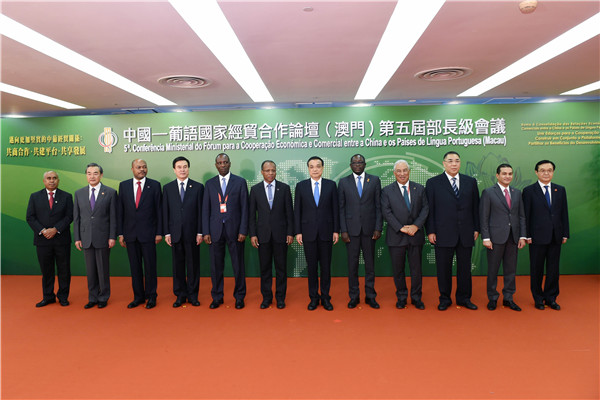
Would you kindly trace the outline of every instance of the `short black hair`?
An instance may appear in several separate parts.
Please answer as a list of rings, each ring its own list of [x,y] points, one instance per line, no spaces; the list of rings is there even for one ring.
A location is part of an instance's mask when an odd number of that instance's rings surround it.
[[[554,171],[555,170],[556,170],[555,164],[552,161],[548,160],[542,160],[538,162],[537,162],[535,166],[535,171],[538,171],[538,168],[540,165],[548,163],[552,165]]]
[[[89,163],[86,167],[85,171],[87,174],[87,169],[90,167],[98,167],[99,169],[100,174],[103,174],[103,169],[99,164],[95,163]],[[537,171],[537,168],[536,169]]]
[[[230,157],[225,153],[219,153],[215,158],[215,162],[217,162],[217,159],[222,156],[228,157],[227,158],[227,160],[230,161]]]
[[[506,163],[502,163],[497,167],[496,174],[500,174],[501,170],[501,168],[511,168],[512,171],[513,167],[510,164]]]
[[[443,159],[444,161],[446,157],[451,154],[455,154],[456,155],[460,158],[460,155],[455,151],[448,151],[448,152],[444,154]]]
[[[358,154],[353,155],[350,160],[350,163],[352,163],[352,159],[356,157],[358,157],[362,158],[362,160],[366,162],[366,161],[365,157],[361,154],[358,153]]]
[[[261,170],[265,169],[264,168],[264,165],[267,163],[273,163],[276,167],[276,163],[274,161],[270,160],[264,160],[261,164]]]
[[[309,158],[307,162],[307,166],[308,166],[310,161],[313,160],[320,160],[323,167],[324,166],[324,162],[323,159],[318,156],[313,156]]]
[[[175,158],[172,163],[174,169],[175,168],[176,163],[180,161],[186,161],[189,169],[190,165],[190,163],[188,159],[187,158],[182,156],[179,156]]]

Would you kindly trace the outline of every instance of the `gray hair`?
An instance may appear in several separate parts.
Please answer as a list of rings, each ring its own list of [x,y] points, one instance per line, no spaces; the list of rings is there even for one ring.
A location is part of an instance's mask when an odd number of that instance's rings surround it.
[[[394,168],[392,169],[396,170],[396,166],[401,163],[402,163],[406,164],[409,170],[410,170],[410,166],[408,162],[405,160],[401,159],[399,160],[394,163]]]

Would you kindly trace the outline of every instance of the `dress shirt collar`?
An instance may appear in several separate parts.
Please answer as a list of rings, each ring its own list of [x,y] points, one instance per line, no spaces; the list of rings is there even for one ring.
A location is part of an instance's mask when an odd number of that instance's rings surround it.
[[[402,187],[405,186],[406,186],[407,189],[410,194],[410,189],[409,184],[410,186],[410,180],[409,180],[404,184],[399,183],[401,182],[396,181],[396,182],[398,185],[401,191],[401,193],[403,193],[402,191]]]
[[[264,189],[267,190],[268,188],[269,183],[264,180],[263,179]],[[272,190],[276,189],[275,188],[276,182],[276,180],[273,180],[270,184],[272,185]]]
[[[186,179],[182,181],[178,179],[177,180],[178,190],[181,186],[181,182],[185,183],[184,184],[184,190],[186,190],[188,185],[189,177],[187,178]]]
[[[500,188],[503,194],[504,192],[505,191],[503,190],[508,189],[509,191],[510,194],[510,189],[508,188],[511,186],[505,186],[507,187],[503,186],[500,182],[497,182],[497,183]]]
[[[137,184],[138,180],[135,178],[133,178],[133,181],[134,193],[136,189],[137,191]],[[145,186],[146,178],[147,177],[145,177],[138,181],[141,182],[141,186],[143,187]]]
[[[539,184],[542,190],[543,193],[545,190],[544,186],[549,186],[549,191],[551,188],[551,182],[550,182],[547,184],[545,184],[538,180],[538,184]]]

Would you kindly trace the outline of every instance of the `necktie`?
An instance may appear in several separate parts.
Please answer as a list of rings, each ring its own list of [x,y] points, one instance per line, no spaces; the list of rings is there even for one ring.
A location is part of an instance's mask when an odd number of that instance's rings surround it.
[[[456,184],[456,177],[453,177],[452,180],[452,187],[454,191],[456,197],[459,198],[459,192],[458,188]]]
[[[410,208],[411,210],[410,202],[408,194],[407,188],[404,184],[404,186],[402,186],[403,190],[403,196],[407,207],[410,212]]]
[[[181,182],[180,185],[180,197],[182,202],[183,202],[185,194],[184,186],[184,182]]]
[[[141,197],[142,190],[141,186],[141,182],[139,180],[137,183],[137,189],[135,201],[136,206],[136,210],[138,208]]]
[[[222,194],[225,195],[226,187],[226,179],[224,178],[222,178],[222,187],[221,185]]]
[[[509,195],[507,187],[506,189],[505,187],[504,192],[505,198],[508,205],[509,209],[511,208],[511,199]]]
[[[95,188],[92,188],[91,191],[90,203],[91,209],[93,212],[95,205]]]
[[[545,197],[549,207],[551,207],[551,202],[549,192],[549,186],[547,185],[544,186],[545,190]]]
[[[314,196],[315,203],[318,207],[320,195],[319,192],[319,183],[317,182],[315,182],[314,192]]]
[[[358,179],[357,184],[357,186],[359,197],[362,197],[362,193],[363,189],[361,182],[361,176],[358,176],[357,179]]]
[[[273,184],[268,184],[267,186],[268,200],[270,208],[272,209],[273,202],[272,185]]]
[[[51,210],[52,210],[54,201],[54,192],[49,192],[49,205]]]

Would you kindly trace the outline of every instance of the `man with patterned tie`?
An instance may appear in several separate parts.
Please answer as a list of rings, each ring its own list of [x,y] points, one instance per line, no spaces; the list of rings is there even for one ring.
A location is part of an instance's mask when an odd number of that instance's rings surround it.
[[[76,248],[84,253],[88,285],[88,303],[83,307],[88,309],[97,305],[99,309],[106,307],[110,294],[110,249],[115,245],[117,236],[117,191],[101,183],[103,175],[103,170],[101,166],[95,163],[89,163],[86,168],[87,186],[76,191],[74,197],[74,203],[73,234]]]
[[[503,267],[503,305],[515,311],[521,311],[520,307],[514,302],[513,296],[516,290],[515,278],[517,265],[517,251],[526,245],[526,234],[525,215],[520,190],[510,186],[513,178],[513,169],[509,164],[503,163],[498,166],[496,172],[497,184],[482,191],[480,203],[480,213],[481,235],[484,245],[487,249],[487,259],[488,265],[487,280],[488,310],[496,310],[499,294],[496,289],[498,273],[501,263]]]
[[[457,275],[456,304],[471,310],[476,310],[477,306],[471,302],[472,291],[471,268],[471,260],[472,250],[480,231],[479,222],[479,193],[476,179],[459,173],[461,163],[459,154],[454,151],[448,151],[443,158],[444,172],[429,179],[426,183],[426,191],[429,207],[429,216],[426,223],[426,228],[430,243],[435,246],[435,254],[438,285],[440,293],[438,309],[444,312],[452,303],[451,297],[452,287],[452,263],[456,253]]]
[[[544,310],[544,304],[555,310],[561,310],[556,300],[559,293],[559,265],[561,245],[565,243],[569,237],[569,223],[566,191],[564,187],[551,182],[556,165],[550,160],[541,160],[535,166],[535,172],[539,181],[523,189],[523,202],[525,210],[526,224],[526,233],[530,256],[530,277],[531,289],[536,309]],[[543,289],[544,264],[546,268],[546,277]]]
[[[411,288],[410,293],[411,303],[419,310],[426,309],[422,300],[422,251],[425,240],[423,229],[429,212],[429,208],[424,186],[409,180],[410,174],[410,166],[406,160],[398,160],[394,165],[393,171],[397,181],[385,187],[382,191],[382,210],[383,216],[387,222],[386,242],[388,246],[393,269],[394,282],[396,287],[397,308],[402,309],[406,307],[408,295],[408,291],[405,279],[405,262],[408,258],[411,280]]]
[[[340,218],[341,239],[346,245],[348,261],[348,279],[350,300],[347,308],[355,308],[360,302],[360,294],[358,274],[360,253],[362,249],[365,266],[365,302],[371,307],[376,309],[381,308],[376,300],[376,292],[374,287],[375,279],[375,243],[381,236],[383,222],[381,211],[381,185],[379,177],[364,172],[366,164],[365,158],[359,153],[350,158],[350,167],[353,173],[339,180],[338,191]]]
[[[294,207],[296,238],[297,242],[303,246],[307,263],[309,296],[310,300],[308,310],[315,310],[320,301],[326,310],[333,311],[333,306],[330,300],[332,246],[337,243],[339,236],[339,207],[337,189],[335,182],[331,180],[322,178],[324,163],[320,157],[314,156],[307,161],[310,178],[297,183],[295,191],[295,203]],[[321,273],[319,284],[319,264]]]
[[[26,219],[34,233],[34,242],[42,274],[43,298],[35,307],[42,307],[56,302],[56,296],[63,307],[69,305],[68,298],[71,278],[70,265],[71,240],[70,225],[73,219],[73,200],[71,194],[58,189],[59,181],[58,173],[51,171],[46,171],[43,176],[44,189],[31,194],[27,209]],[[58,281],[58,292],[54,295],[55,277],[55,264]]]
[[[173,291],[176,298],[173,307],[178,308],[187,301],[193,306],[201,305],[198,299],[200,271],[200,251],[199,247],[203,240],[202,229],[202,206],[204,185],[189,178],[190,163],[187,158],[180,156],[174,159],[172,164],[176,179],[164,185],[163,192],[162,219],[165,242],[172,248]]]
[[[264,180],[253,186],[250,191],[249,216],[249,233],[252,246],[258,249],[261,278],[261,292],[263,300],[259,308],[266,309],[273,302],[272,280],[272,267],[274,263],[276,274],[276,287],[275,296],[278,310],[284,308],[287,285],[287,254],[288,246],[292,244],[294,231],[294,219],[290,186],[276,179],[276,164],[270,160],[264,160],[261,166],[261,173]]]
[[[132,161],[133,178],[121,182],[119,186],[118,217],[118,231],[120,246],[126,247],[130,265],[134,298],[132,302],[128,304],[127,308],[133,308],[145,303],[147,310],[156,307],[157,289],[157,267],[156,246],[162,239],[162,201],[161,186],[159,182],[147,177],[147,163],[140,158]]]

